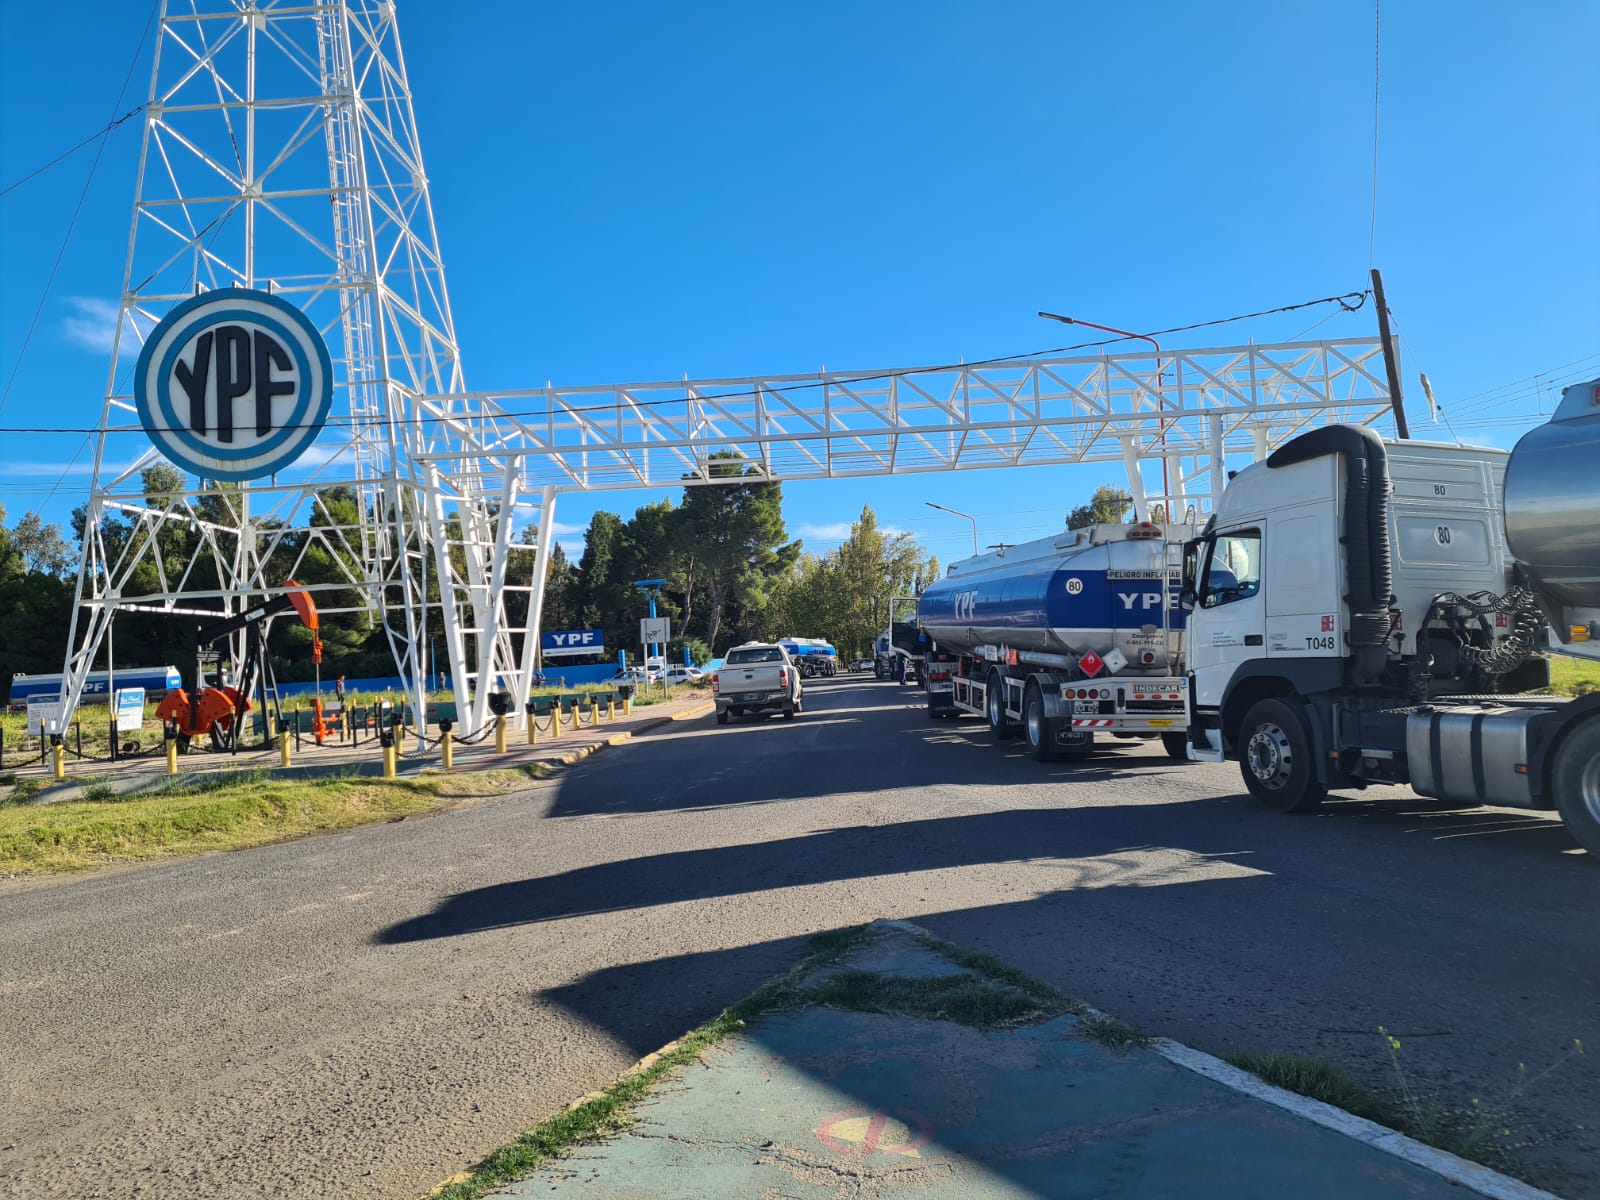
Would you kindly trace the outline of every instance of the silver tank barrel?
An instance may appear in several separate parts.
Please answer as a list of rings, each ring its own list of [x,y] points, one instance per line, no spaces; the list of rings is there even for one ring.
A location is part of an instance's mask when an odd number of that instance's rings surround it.
[[[1600,455],[1600,380],[1567,388],[1551,420],[1523,435],[1510,455],[1505,472],[1503,501],[1507,541],[1516,559],[1531,568],[1548,601],[1567,606],[1600,607]]]

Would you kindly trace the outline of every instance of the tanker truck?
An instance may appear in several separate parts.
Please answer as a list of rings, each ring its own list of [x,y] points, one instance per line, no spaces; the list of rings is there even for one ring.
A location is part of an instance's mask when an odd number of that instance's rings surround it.
[[[1097,735],[1160,739],[1170,756],[1186,758],[1187,689],[1183,653],[1185,612],[1174,603],[1182,546],[1196,534],[1194,526],[1140,522],[1129,525],[1103,523],[1003,549],[954,564],[918,598],[917,622],[929,642],[926,669],[930,716],[969,713],[984,717],[997,741],[1021,735],[1037,759],[1082,757],[1092,749]]]
[[[1300,813],[1316,808],[1331,789],[1405,783],[1423,795],[1453,802],[1557,810],[1578,843],[1600,858],[1600,695],[1568,699],[1534,692],[1548,685],[1548,659],[1541,654],[1553,629],[1559,651],[1600,660],[1600,380],[1567,389],[1549,422],[1525,434],[1513,451],[1382,440],[1368,428],[1333,426],[1303,434],[1232,478],[1203,533],[1185,547],[1180,603],[1188,614],[1188,733],[1190,758],[1207,761],[1238,760],[1247,790],[1268,809]]]

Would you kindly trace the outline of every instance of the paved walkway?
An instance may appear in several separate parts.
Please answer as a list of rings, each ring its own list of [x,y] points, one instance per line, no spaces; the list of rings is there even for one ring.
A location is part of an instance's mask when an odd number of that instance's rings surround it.
[[[625,717],[619,707],[613,720],[600,708],[597,721],[591,714],[583,716],[576,730],[567,716],[558,735],[552,736],[549,716],[540,718],[536,744],[529,744],[525,729],[508,728],[506,754],[496,753],[493,733],[474,743],[453,742],[454,770],[479,770],[565,764],[673,720],[692,719],[712,712],[710,694],[679,692],[669,701],[636,707]],[[332,739],[319,748],[307,734],[291,756],[291,767],[283,769],[278,749],[247,749],[235,754],[196,751],[178,757],[179,775],[211,775],[231,771],[265,771],[275,776],[355,773],[382,776],[382,749],[376,737],[369,734],[357,745]],[[48,785],[31,797],[34,803],[75,799],[87,789],[110,787],[122,795],[149,788],[166,777],[166,759],[159,739],[153,752],[116,762],[67,758],[65,783],[50,783],[50,769],[34,759],[26,765],[6,767],[17,779],[42,778]],[[414,733],[404,739],[396,770],[402,778],[442,769],[438,728],[430,728],[427,744],[419,749]]]
[[[814,1005],[767,1015],[659,1083],[627,1133],[573,1154],[494,1196],[587,1200],[869,1200],[903,1194],[931,1200],[1021,1200],[1025,1198],[1162,1198],[1432,1200],[1476,1195],[1530,1200],[1547,1194],[1339,1112],[1271,1089],[1217,1061],[1171,1043],[1120,1051],[1099,1044],[1072,1015],[1002,1030]],[[910,925],[882,923],[840,964],[806,977],[807,988],[845,971],[873,973],[884,993],[908,980],[947,980],[965,969],[922,942]]]

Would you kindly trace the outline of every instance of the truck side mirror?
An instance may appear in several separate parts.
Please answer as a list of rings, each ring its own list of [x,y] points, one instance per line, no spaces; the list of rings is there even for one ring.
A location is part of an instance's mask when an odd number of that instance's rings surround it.
[[[1180,592],[1178,602],[1180,609],[1185,612],[1193,612],[1197,605],[1198,599],[1196,592],[1191,588],[1184,587]]]

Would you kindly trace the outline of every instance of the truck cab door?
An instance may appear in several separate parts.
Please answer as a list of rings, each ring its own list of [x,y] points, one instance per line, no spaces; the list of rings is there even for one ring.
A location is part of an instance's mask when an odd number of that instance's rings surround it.
[[[1194,677],[1194,703],[1201,708],[1219,706],[1227,686],[1240,664],[1265,657],[1265,605],[1262,593],[1262,534],[1260,528],[1251,527],[1213,534],[1202,548],[1194,605],[1188,624],[1189,660]]]

